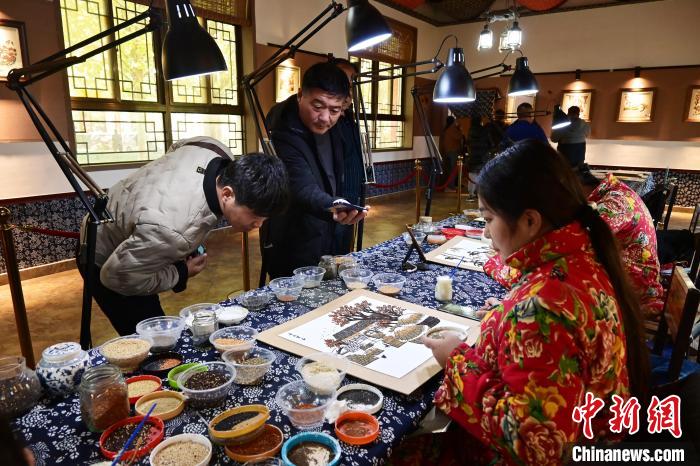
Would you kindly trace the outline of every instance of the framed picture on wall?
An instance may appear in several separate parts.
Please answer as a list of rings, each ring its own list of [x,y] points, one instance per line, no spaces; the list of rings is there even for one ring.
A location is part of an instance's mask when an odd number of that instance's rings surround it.
[[[646,88],[644,89],[621,89],[619,107],[617,121],[619,122],[640,123],[653,121],[654,99],[656,88]]]
[[[15,21],[0,19],[0,81],[7,81],[7,75],[9,71],[15,68],[20,68],[29,64],[24,23]]]
[[[536,95],[522,95],[518,96],[508,96],[506,104],[506,116],[505,121],[508,123],[514,122],[517,118],[516,114],[518,106],[523,103],[527,103],[531,104],[534,110],[536,107]]]
[[[298,66],[290,65],[280,65],[276,67],[275,80],[275,96],[276,102],[281,102],[288,98],[289,96],[297,93],[300,87],[301,77],[300,69]]]
[[[700,123],[700,86],[690,86],[688,90],[688,97],[687,101],[686,110],[685,121],[690,122]]]
[[[561,106],[564,113],[568,113],[568,109],[572,106],[576,106],[580,108],[580,118],[586,121],[590,122],[591,109],[593,94],[593,89],[584,89],[582,90],[565,90],[563,93]]]

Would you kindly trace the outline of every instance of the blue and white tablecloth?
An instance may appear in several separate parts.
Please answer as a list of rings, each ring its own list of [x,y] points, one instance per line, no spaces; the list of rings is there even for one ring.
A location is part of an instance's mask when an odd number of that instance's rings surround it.
[[[39,404],[26,414],[13,422],[14,429],[34,453],[37,466],[54,465],[82,465],[103,461],[98,446],[99,434],[89,432],[81,421],[79,398],[75,395],[68,398],[56,400],[42,398]],[[274,401],[276,392],[285,383],[300,378],[294,368],[298,358],[282,351],[272,348],[278,357],[261,384],[253,386],[234,386],[224,407],[197,411],[188,408],[179,416],[165,423],[167,437],[182,433],[196,433],[207,435],[207,422],[222,410],[245,404],[266,404],[271,410],[270,423],[281,428],[286,439],[298,433]],[[341,464],[354,466],[382,464],[403,437],[416,428],[422,418],[432,407],[432,397],[438,385],[437,376],[409,397],[384,389],[384,408],[376,414],[381,427],[380,438],[364,448],[341,443],[344,452]],[[297,302],[284,303],[274,300],[261,311],[251,312],[244,323],[262,331],[306,313],[334,299],[348,291],[339,280],[323,282],[321,288],[305,290]],[[454,303],[480,306],[488,296],[501,296],[505,291],[495,282],[482,273],[460,270],[454,276]],[[399,272],[408,247],[400,237],[352,254],[362,265],[376,272],[390,271]],[[449,267],[434,265],[432,270],[406,274],[407,280],[399,298],[430,308],[438,308],[439,304],[434,297],[436,277],[450,271]],[[186,329],[175,350],[184,355],[186,362],[219,360],[219,354],[211,348],[193,347],[190,333]],[[225,455],[222,447],[216,446],[211,464],[236,464]],[[463,217],[453,217],[440,223],[444,225],[466,222]],[[94,349],[90,351],[93,364],[105,362]],[[326,423],[321,429],[334,436],[332,425]],[[344,383],[357,383],[356,379],[348,376]],[[238,304],[235,300],[222,302],[224,306]],[[147,457],[136,464],[148,464]]]

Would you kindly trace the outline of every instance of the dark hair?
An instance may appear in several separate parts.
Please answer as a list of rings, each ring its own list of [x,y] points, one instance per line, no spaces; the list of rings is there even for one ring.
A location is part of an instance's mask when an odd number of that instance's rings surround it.
[[[304,74],[302,81],[302,92],[305,93],[313,89],[319,89],[330,94],[343,98],[347,98],[350,92],[349,87],[349,83],[346,74],[334,64],[329,62],[317,63],[310,67]]]
[[[350,60],[344,58],[336,57],[329,58],[329,62],[337,66],[337,67],[346,66],[351,67],[354,71],[355,75],[360,72],[359,63],[355,62],[351,62]]]
[[[523,102],[517,106],[516,112],[518,117],[526,116],[530,116],[531,112],[533,111],[533,107],[530,103],[526,102]]]
[[[582,163],[573,168],[574,171],[581,184],[584,186],[592,187],[596,187],[600,184],[600,180],[593,175],[588,164]]]
[[[483,168],[477,182],[479,196],[487,206],[513,226],[526,209],[534,209],[555,228],[560,228],[578,219],[588,231],[597,259],[605,269],[613,286],[623,323],[627,347],[627,366],[632,394],[643,400],[647,400],[649,372],[649,357],[643,340],[642,317],[637,296],[632,290],[627,278],[615,237],[604,220],[588,206],[581,186],[565,158],[547,144],[530,139],[518,142],[487,163]]]
[[[570,107],[569,107],[567,112],[581,113],[580,112],[580,108],[577,106],[572,106]]]
[[[278,157],[259,153],[253,153],[238,158],[228,164],[219,178],[217,183],[219,187],[230,186],[235,194],[236,203],[249,208],[257,215],[263,217],[271,217],[283,213],[286,209],[289,202],[289,190],[287,173],[283,162]]]

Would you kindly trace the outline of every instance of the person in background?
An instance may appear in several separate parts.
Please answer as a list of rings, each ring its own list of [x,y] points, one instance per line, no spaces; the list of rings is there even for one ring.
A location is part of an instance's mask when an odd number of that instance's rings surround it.
[[[137,323],[143,319],[164,315],[158,294],[170,290],[178,293],[186,289],[188,280],[200,273],[207,265],[207,254],[195,252],[223,217],[235,232],[246,232],[260,227],[265,219],[285,210],[288,199],[288,180],[283,164],[277,157],[260,154],[250,154],[236,159],[224,144],[212,138],[198,137],[175,142],[165,155],[143,166],[110,188],[107,207],[115,222],[100,225],[97,232],[95,261],[96,267],[94,298],[120,335],[134,334]],[[85,274],[84,247],[82,245],[78,260],[81,273]],[[81,229],[81,245],[85,244],[87,216]]]
[[[655,318],[664,310],[664,294],[660,279],[660,265],[657,253],[657,239],[653,221],[645,205],[637,193],[610,173],[601,181],[592,174],[588,165],[582,164],[574,168],[589,203],[593,205],[602,219],[606,222],[616,238],[619,246],[623,265],[638,298],[643,315],[648,318]],[[517,269],[509,267],[501,260],[499,255],[494,255],[484,266],[484,272],[509,289],[522,278]],[[485,307],[493,305],[495,301],[491,297]]]
[[[488,122],[485,127],[487,131],[489,144],[489,152],[492,158],[498,151],[502,144],[503,140],[506,136],[506,132],[508,125],[505,121],[505,112],[501,109],[497,109],[494,113],[493,119]]]
[[[552,130],[551,139],[554,142],[558,142],[557,150],[567,159],[573,168],[585,162],[586,140],[590,135],[591,130],[589,124],[580,118],[580,108],[576,106],[570,106],[567,113],[571,124],[561,128]]]
[[[462,440],[455,445],[463,451],[474,439],[484,446],[468,448],[490,464],[548,465],[563,463],[567,444],[583,440],[582,425],[574,420],[575,408],[582,405],[588,392],[611,406],[615,394],[624,402],[634,395],[643,407],[648,401],[649,358],[643,343],[639,305],[626,279],[614,237],[606,223],[588,204],[580,185],[565,159],[549,145],[530,140],[517,143],[486,164],[478,180],[479,207],[486,221],[486,234],[503,261],[520,271],[522,278],[482,320],[479,340],[472,348],[455,334],[439,340],[423,339],[438,362],[445,367],[444,377],[433,402],[464,429]],[[608,422],[612,417],[611,411],[603,410],[592,421],[593,441],[619,441],[623,435],[611,432]]]
[[[447,117],[445,126],[439,140],[439,149],[443,159],[443,172],[446,181],[456,167],[458,156],[464,154],[464,136],[458,120],[453,115]],[[455,176],[446,187],[445,192],[456,192],[456,183],[457,177]]]
[[[291,275],[295,268],[318,264],[322,255],[332,254],[336,247],[335,225],[353,225],[365,218],[367,210],[361,211],[349,208],[332,211],[328,210],[336,203],[349,204],[342,196],[345,180],[343,138],[337,123],[342,116],[349,96],[349,85],[347,75],[334,64],[326,62],[313,65],[305,72],[299,92],[273,107],[267,115],[267,121],[275,151],[286,167],[290,181],[291,202],[289,210],[283,215],[269,219],[261,229],[261,246],[263,254],[263,266],[272,278]]]
[[[364,168],[359,131],[355,119],[353,105],[352,82],[353,76],[359,73],[358,65],[342,58],[333,58],[332,62],[345,73],[350,84],[350,94],[346,100],[345,108],[343,114],[337,123],[343,143],[344,184],[341,196],[353,204],[360,205],[364,178]],[[333,254],[348,254],[352,249],[354,226],[337,224],[336,229],[336,240]]]
[[[534,119],[533,114],[534,110],[531,104],[524,102],[517,106],[517,120],[508,127],[506,131],[506,135],[510,142],[515,142],[527,139],[534,139],[542,142],[548,144],[549,142],[542,128]]]
[[[488,116],[477,117],[472,117],[472,123],[470,126],[466,144],[468,155],[467,163],[468,169],[468,192],[471,197],[476,198],[476,191],[477,189],[476,180],[483,165],[487,162],[490,157],[490,148],[489,131],[487,127],[489,120]]]

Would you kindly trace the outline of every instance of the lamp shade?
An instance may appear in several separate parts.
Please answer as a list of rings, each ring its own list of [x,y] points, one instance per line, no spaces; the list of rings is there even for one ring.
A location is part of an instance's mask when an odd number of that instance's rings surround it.
[[[373,6],[369,4],[368,0],[348,0],[348,12],[346,22],[346,39],[349,52],[365,49],[383,41],[391,37],[392,31],[382,14]]]
[[[558,129],[563,128],[570,125],[571,122],[567,115],[564,113],[559,105],[555,105],[554,109],[552,121],[552,129]]]
[[[449,50],[447,65],[435,84],[433,95],[433,101],[439,103],[462,103],[475,101],[476,95],[473,79],[465,66],[465,56],[462,48],[456,47]]]
[[[167,0],[166,9],[168,20],[168,29],[163,44],[162,57],[163,72],[166,80],[172,80],[227,70],[227,64],[217,44],[198,22],[193,8],[189,0]]]
[[[539,87],[534,75],[529,69],[528,62],[526,57],[519,57],[516,61],[516,67],[514,73],[511,78],[509,85],[508,96],[531,95],[535,94],[539,91]]]

